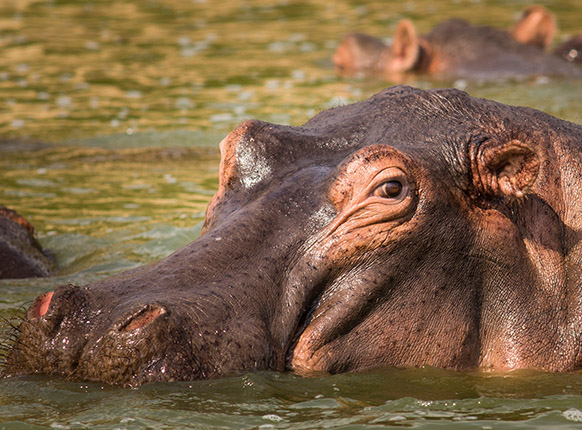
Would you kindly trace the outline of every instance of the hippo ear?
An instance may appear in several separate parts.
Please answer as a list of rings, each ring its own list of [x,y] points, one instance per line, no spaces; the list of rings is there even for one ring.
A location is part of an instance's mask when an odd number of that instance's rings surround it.
[[[552,13],[542,6],[536,5],[526,8],[521,17],[511,30],[511,34],[515,40],[521,43],[530,44],[543,49],[549,46],[553,40],[557,29],[555,17]]]
[[[503,195],[516,198],[521,198],[534,183],[538,175],[540,162],[537,153],[534,148],[516,139],[504,144],[488,143],[481,145],[473,162],[474,181],[484,195]]]
[[[239,187],[249,189],[266,179],[271,173],[271,168],[265,155],[267,151],[261,139],[255,139],[256,135],[269,124],[256,120],[247,120],[226,136],[220,143],[221,158],[219,172],[219,186],[216,193],[208,204],[202,230],[202,234],[209,230],[215,220],[215,213],[224,200],[224,197],[228,191]]]
[[[420,48],[415,29],[411,21],[404,19],[398,23],[391,51],[391,63],[389,66],[390,71],[397,72],[403,72],[411,70],[417,62],[420,54]]]

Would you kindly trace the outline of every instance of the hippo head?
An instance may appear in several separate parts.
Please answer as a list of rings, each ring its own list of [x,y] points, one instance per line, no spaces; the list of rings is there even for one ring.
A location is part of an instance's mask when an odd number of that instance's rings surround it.
[[[397,23],[392,45],[386,46],[380,39],[361,33],[348,33],[343,39],[333,56],[333,61],[339,73],[349,75],[362,71],[375,73],[398,80],[402,79],[399,74],[423,67],[421,57],[426,48],[424,40],[418,37],[414,26],[411,21],[404,19]]]
[[[557,372],[578,368],[582,361],[582,275],[580,268],[582,208],[581,127],[528,108],[512,107],[473,97],[456,90],[423,91],[407,87],[392,87],[362,102],[325,111],[299,128],[252,121],[243,124],[221,141],[220,187],[208,207],[202,237],[163,260],[83,287],[62,286],[37,298],[22,321],[4,361],[4,375],[42,373],[130,386],[147,382],[208,378],[261,369],[335,373],[384,366],[435,366],[452,369],[475,368],[500,370],[528,367]]]

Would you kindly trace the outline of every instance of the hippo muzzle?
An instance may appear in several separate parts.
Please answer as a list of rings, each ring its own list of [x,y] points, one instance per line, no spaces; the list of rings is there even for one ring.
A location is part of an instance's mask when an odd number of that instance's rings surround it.
[[[305,271],[306,262],[297,257],[298,242],[322,227],[330,214],[315,210],[316,204],[302,202],[296,190],[277,189],[285,199],[283,210],[262,203],[248,205],[243,213],[232,213],[216,227],[208,228],[200,239],[158,263],[132,270],[87,286],[62,286],[38,297],[31,306],[18,330],[20,339],[14,345],[5,365],[7,373],[14,374],[39,371],[84,380],[96,380],[116,384],[136,385],[151,381],[189,380],[215,377],[247,369],[284,369],[287,352],[303,310],[312,295],[304,290],[305,282],[317,283],[312,265]],[[303,170],[288,181],[306,189],[318,180]],[[264,196],[273,204],[279,197],[267,189]],[[289,281],[298,284],[297,292],[284,292]],[[304,234],[290,235],[286,233],[290,228]],[[301,272],[301,279],[295,279],[297,270]],[[304,221],[296,225],[300,215]]]
[[[252,121],[245,122],[222,141],[219,189],[209,204],[201,238],[157,263],[137,268],[86,286],[62,286],[35,299],[6,348],[3,375],[39,373],[124,385],[217,377],[255,370],[291,370],[298,373],[355,371],[382,366],[435,366],[452,369],[507,370],[526,367],[552,371],[572,370],[582,366],[582,283],[580,274],[582,190],[582,128],[534,110],[501,105],[454,90],[424,91],[396,86],[362,102],[323,112],[299,128]]]

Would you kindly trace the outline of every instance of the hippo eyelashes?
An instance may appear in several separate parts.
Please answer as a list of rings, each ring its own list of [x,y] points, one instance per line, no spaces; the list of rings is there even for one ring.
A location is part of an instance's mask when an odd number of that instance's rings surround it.
[[[405,168],[400,158],[401,154],[396,150],[386,145],[373,145],[355,153],[340,164],[332,175],[335,179],[330,189],[330,197],[337,209],[362,203],[367,199],[383,200],[382,204],[392,200],[392,203],[396,203],[403,199],[409,191],[407,176],[404,172]]]

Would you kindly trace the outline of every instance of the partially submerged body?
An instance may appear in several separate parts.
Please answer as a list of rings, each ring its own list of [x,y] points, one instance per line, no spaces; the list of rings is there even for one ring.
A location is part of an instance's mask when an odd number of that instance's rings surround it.
[[[527,8],[522,19],[509,31],[486,26],[476,26],[459,19],[448,20],[438,25],[429,33],[419,36],[411,22],[407,20],[399,21],[392,45],[387,45],[378,39],[362,33],[351,33],[346,35],[333,56],[333,61],[339,73],[349,75],[364,73],[395,80],[404,73],[419,73],[442,78],[463,78],[481,80],[501,80],[513,78],[519,79],[534,76],[549,76],[582,77],[582,70],[562,59],[543,50],[552,42],[556,29],[555,22],[552,15],[546,10],[538,6]]]
[[[34,229],[31,224],[15,211],[0,205],[0,279],[9,278],[41,277],[50,275],[54,269],[54,264],[51,258],[42,249],[34,237]]]
[[[582,366],[582,127],[532,109],[508,106],[453,90],[423,91],[407,87],[393,87],[359,103],[324,111],[299,128],[248,120],[222,140],[219,190],[208,206],[202,237],[165,259],[86,286],[63,285],[35,299],[6,350],[5,375],[43,373],[116,384],[136,385],[148,382],[213,378],[255,370],[338,373],[384,366],[435,366],[452,369],[508,370],[522,368],[569,372]]]

